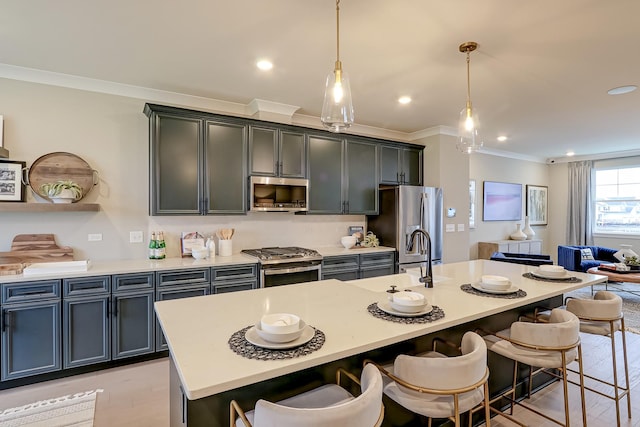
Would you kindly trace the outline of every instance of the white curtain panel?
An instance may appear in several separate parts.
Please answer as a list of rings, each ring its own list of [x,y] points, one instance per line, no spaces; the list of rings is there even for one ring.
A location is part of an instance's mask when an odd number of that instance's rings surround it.
[[[569,191],[567,227],[567,244],[572,245],[593,245],[593,240],[591,216],[592,184],[592,176],[593,162],[589,160],[587,161],[570,162],[568,165],[568,187]]]

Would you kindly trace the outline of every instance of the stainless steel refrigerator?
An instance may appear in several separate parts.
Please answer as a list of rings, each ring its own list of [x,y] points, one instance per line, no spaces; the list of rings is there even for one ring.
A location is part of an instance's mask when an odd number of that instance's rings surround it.
[[[379,215],[367,217],[367,230],[373,232],[379,239],[381,245],[397,248],[398,254],[396,272],[402,272],[407,268],[413,268],[426,265],[427,255],[419,245],[415,245],[411,251],[407,250],[408,239],[416,229],[421,229],[429,233],[431,240],[431,252],[433,264],[441,263],[442,257],[443,225],[443,195],[442,188],[401,185],[379,190]]]

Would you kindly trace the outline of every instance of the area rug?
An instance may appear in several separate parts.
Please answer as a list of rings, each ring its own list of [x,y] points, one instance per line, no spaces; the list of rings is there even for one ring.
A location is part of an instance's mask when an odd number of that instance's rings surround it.
[[[15,408],[6,409],[0,413],[0,426],[5,427],[23,426],[36,427],[60,427],[64,426],[83,427],[93,426],[96,398],[98,392],[102,392],[104,390],[99,389],[90,391],[44,400]]]
[[[635,333],[640,334],[640,284],[632,283],[624,283],[614,282],[606,284],[598,284],[593,286],[593,291],[606,290],[612,291],[621,297],[623,301],[623,310],[626,330]],[[591,298],[591,286],[569,292],[564,296],[570,296],[586,298]]]

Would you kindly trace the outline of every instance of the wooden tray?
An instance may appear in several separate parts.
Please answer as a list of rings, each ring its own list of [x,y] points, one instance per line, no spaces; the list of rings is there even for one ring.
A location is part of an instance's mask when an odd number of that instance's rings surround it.
[[[97,171],[91,168],[87,162],[75,154],[64,152],[54,152],[42,156],[35,160],[28,170],[27,176],[28,184],[34,193],[47,200],[51,200],[39,191],[42,184],[64,180],[71,180],[75,182],[82,188],[83,192],[81,199],[97,184]]]
[[[21,263],[44,262],[73,261],[73,248],[69,247],[59,247],[55,242],[55,238],[53,234],[22,234],[14,237],[10,252],[0,252],[0,258],[6,257],[11,259],[11,264]]]

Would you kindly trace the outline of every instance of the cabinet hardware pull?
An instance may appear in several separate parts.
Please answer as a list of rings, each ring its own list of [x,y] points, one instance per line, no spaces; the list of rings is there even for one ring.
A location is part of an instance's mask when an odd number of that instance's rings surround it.
[[[23,296],[30,296],[42,294],[49,294],[48,289],[42,288],[41,289],[37,289],[24,292],[19,295]]]

